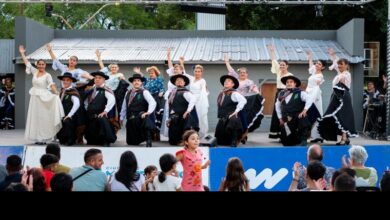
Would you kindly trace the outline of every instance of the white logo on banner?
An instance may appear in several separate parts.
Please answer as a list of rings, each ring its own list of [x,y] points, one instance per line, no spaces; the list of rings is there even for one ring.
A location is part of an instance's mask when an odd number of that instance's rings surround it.
[[[257,175],[256,174],[256,170],[252,168],[246,171],[245,174],[249,180],[250,186],[251,189],[255,189],[261,185],[264,181],[264,187],[267,189],[271,189],[277,184],[288,174],[288,169],[284,168],[279,169],[273,176],[272,173],[273,173],[271,169],[267,168],[262,171]]]

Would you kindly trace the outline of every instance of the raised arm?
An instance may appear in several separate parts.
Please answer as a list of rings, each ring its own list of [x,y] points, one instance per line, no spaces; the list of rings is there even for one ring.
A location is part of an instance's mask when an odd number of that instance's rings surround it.
[[[309,68],[310,68],[314,65],[313,60],[313,55],[311,51],[309,50],[306,51],[306,52],[309,63]]]
[[[56,59],[56,55],[54,53],[52,49],[52,45],[50,44],[45,45],[47,46],[47,49],[53,61],[54,60]]]
[[[228,72],[234,72],[234,70],[232,66],[230,64],[229,60],[229,56],[226,54],[224,54],[224,61],[227,68]]]
[[[182,55],[179,59],[180,66],[182,67],[183,71],[184,73],[185,71],[185,66],[184,65],[185,59]]]
[[[20,45],[19,48],[19,52],[22,58],[25,65],[27,66],[29,63],[29,62],[25,54],[25,49],[23,45]]]
[[[271,44],[267,45],[267,46],[270,56],[271,60],[277,60],[276,58],[275,49],[274,45]]]
[[[338,58],[333,48],[328,48],[328,53],[330,56],[333,62],[331,66],[330,65],[329,70],[336,70],[338,74],[339,73],[341,72],[339,71],[337,62]]]
[[[135,67],[133,67],[133,72],[137,73],[141,75],[143,78],[144,74],[141,72],[141,68],[137,66]]]
[[[96,49],[95,53],[97,57],[98,61],[98,62],[100,69],[103,69],[104,68],[104,64],[101,58],[101,51],[100,53],[99,49]]]
[[[169,69],[173,68],[173,66],[171,58],[171,48],[168,48],[167,55],[168,67]]]

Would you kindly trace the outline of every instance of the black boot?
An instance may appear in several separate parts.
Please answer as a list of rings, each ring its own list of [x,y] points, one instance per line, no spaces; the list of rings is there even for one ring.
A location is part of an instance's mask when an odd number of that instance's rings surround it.
[[[152,147],[152,142],[151,131],[147,131],[146,142],[146,147]]]
[[[231,143],[231,147],[237,147],[237,133],[238,132],[234,131],[232,133],[232,137],[231,141],[232,139]]]

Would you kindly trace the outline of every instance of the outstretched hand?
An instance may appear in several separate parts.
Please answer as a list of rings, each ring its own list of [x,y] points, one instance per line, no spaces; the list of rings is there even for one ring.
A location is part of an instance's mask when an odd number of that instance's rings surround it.
[[[20,45],[19,47],[19,51],[21,54],[25,54],[26,51],[23,45]]]

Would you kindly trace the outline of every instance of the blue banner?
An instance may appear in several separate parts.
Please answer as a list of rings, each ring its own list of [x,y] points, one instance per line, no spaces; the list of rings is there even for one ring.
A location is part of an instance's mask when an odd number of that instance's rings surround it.
[[[258,148],[210,148],[210,157],[211,161],[210,174],[210,186],[212,191],[217,191],[220,185],[222,179],[226,174],[226,165],[230,157],[239,157],[243,163],[245,173],[249,180],[252,191],[287,191],[292,179],[292,167],[297,160],[306,166],[307,162],[307,147],[260,147]],[[377,170],[378,176],[378,185],[384,171],[390,167],[390,146],[365,146],[369,156],[365,166],[373,167]],[[348,156],[348,151],[349,147],[343,146],[323,146],[324,156],[323,163],[327,166],[333,167],[337,169],[342,168],[341,159],[344,154]]]
[[[0,146],[0,164],[5,165],[6,163],[7,157],[11,155],[16,155],[20,156],[23,160],[24,152],[24,146]]]

